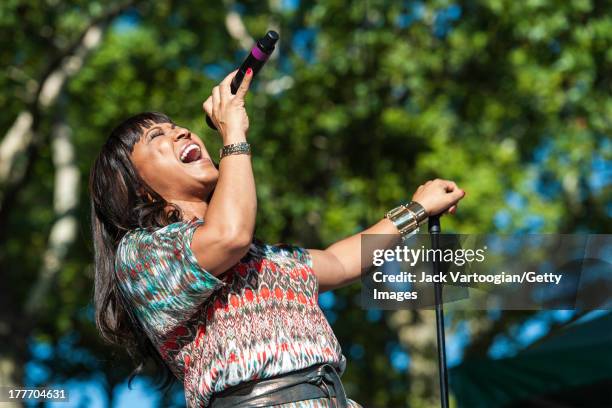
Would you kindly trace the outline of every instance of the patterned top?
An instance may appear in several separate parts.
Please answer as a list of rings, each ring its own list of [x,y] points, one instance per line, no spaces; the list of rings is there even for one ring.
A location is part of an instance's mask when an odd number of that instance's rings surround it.
[[[318,305],[318,281],[312,270],[312,261],[308,251],[302,248],[283,244],[269,245],[255,239],[248,252],[234,267],[217,277],[200,267],[190,247],[192,235],[203,220],[195,219],[189,222],[178,222],[156,230],[136,229],[125,234],[117,249],[116,268],[121,287],[131,303],[145,331],[177,378],[183,381],[187,406],[207,406],[212,394],[239,383],[298,370],[320,363],[331,363],[343,374],[346,363],[337,339]],[[308,407],[328,405],[324,400],[312,400],[305,404],[285,404],[284,407],[295,406]],[[351,401],[352,406],[360,406]]]

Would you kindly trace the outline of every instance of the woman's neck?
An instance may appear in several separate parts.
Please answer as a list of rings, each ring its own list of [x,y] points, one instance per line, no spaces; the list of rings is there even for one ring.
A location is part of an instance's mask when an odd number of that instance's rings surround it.
[[[191,201],[173,200],[172,203],[179,207],[182,213],[182,217],[184,221],[190,221],[195,217],[203,220],[208,207],[208,202],[204,201]]]

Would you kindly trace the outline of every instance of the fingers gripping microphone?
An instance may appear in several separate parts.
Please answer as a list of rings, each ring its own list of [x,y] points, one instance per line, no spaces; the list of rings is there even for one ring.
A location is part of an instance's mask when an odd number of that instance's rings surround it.
[[[263,66],[275,49],[275,45],[279,38],[278,32],[272,31],[268,31],[265,36],[258,40],[247,57],[241,65],[237,73],[233,79],[230,86],[232,94],[236,93],[249,67],[253,70],[253,76],[255,76]]]
[[[253,77],[256,75],[266,62],[274,50],[275,49],[275,45],[279,38],[279,36],[277,32],[271,30],[267,32],[265,36],[258,40],[247,57],[240,66],[230,85],[231,93],[235,95],[243,80],[248,68],[251,68],[253,72]],[[208,115],[206,117],[206,122],[212,129],[216,130],[215,126]]]

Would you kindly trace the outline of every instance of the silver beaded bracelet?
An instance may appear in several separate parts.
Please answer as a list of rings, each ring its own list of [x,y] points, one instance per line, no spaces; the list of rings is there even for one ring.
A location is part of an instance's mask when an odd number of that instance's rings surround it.
[[[251,154],[250,144],[246,142],[241,142],[239,143],[225,145],[221,148],[219,154],[221,159],[226,156],[240,154]]]

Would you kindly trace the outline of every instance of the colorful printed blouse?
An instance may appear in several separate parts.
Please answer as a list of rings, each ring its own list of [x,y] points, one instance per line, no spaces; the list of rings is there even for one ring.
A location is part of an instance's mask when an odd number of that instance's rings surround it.
[[[204,221],[196,219],[189,222],[178,222],[157,230],[138,229],[127,233],[120,242],[117,252],[116,268],[121,285],[149,337],[177,378],[183,381],[187,406],[192,407],[206,407],[212,394],[243,382],[269,377],[301,369],[320,363],[331,363],[343,374],[346,363],[337,339],[318,305],[318,281],[312,270],[312,262],[308,251],[302,248],[283,244],[269,245],[255,239],[247,254],[232,269],[217,277],[200,267],[190,247],[193,232]],[[326,399],[287,404],[281,407],[327,407]],[[350,400],[351,407],[361,406]]]

